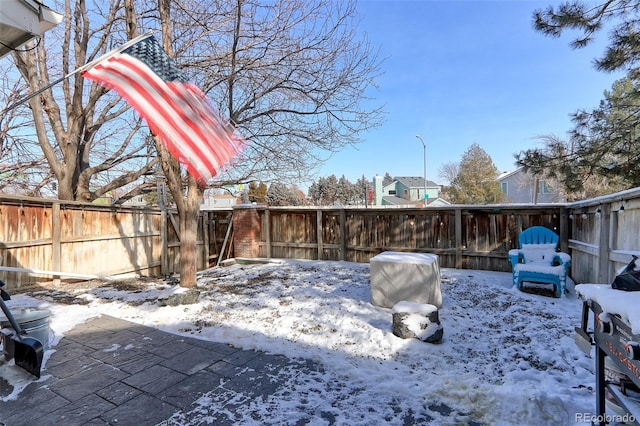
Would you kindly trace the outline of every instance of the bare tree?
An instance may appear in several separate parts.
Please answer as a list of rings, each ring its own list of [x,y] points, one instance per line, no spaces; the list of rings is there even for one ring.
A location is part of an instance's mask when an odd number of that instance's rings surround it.
[[[270,2],[255,0],[239,0],[233,1],[205,0],[198,10],[198,22],[203,23],[201,41],[196,48],[183,41],[183,59],[196,58],[185,63],[208,95],[249,141],[239,160],[218,176],[221,181],[246,182],[256,180],[296,183],[308,178],[326,154],[358,142],[360,133],[381,123],[382,115],[380,108],[362,106],[367,90],[374,88],[381,63],[372,47],[357,32],[355,2],[339,0],[281,0]],[[177,10],[173,20],[187,22],[193,27],[193,8],[188,11]],[[176,32],[176,40],[186,37]],[[189,31],[188,38],[198,38]]]
[[[97,85],[88,86],[81,75],[77,73],[30,99],[28,103],[31,117],[30,124],[49,168],[43,177],[43,182],[56,179],[58,199],[92,201],[138,180],[142,176],[152,170],[156,162],[155,153],[150,152],[142,123],[118,97]],[[114,41],[118,39],[118,29],[123,23],[120,0],[114,0],[107,7],[97,6],[89,10],[86,2],[66,0],[64,8],[64,27],[49,32],[35,47],[13,53],[13,59],[21,76],[34,93],[55,83],[55,77],[69,74],[80,66],[112,49]],[[143,192],[137,185],[125,198]],[[39,169],[33,168],[29,173],[36,174]]]
[[[254,0],[180,0],[171,2],[172,33],[167,44],[187,76],[204,90],[217,105],[222,115],[229,118],[250,141],[241,158],[219,175],[213,185],[261,180],[297,183],[309,177],[327,155],[359,140],[359,133],[382,123],[382,109],[363,104],[369,89],[374,88],[381,64],[375,51],[357,31],[355,3],[349,0],[280,0],[269,2]],[[90,201],[141,180],[141,176],[153,172],[155,155],[148,142],[146,127],[119,97],[99,86],[86,84],[80,74],[76,74],[31,100],[28,109],[37,138],[57,185],[59,198]],[[49,32],[33,51],[14,53],[14,60],[32,93],[130,39],[132,21],[139,32],[162,27],[157,1],[111,0],[110,4],[66,0],[64,4],[64,24]]]
[[[438,176],[446,181],[450,185],[455,181],[459,173],[460,169],[460,164],[455,162],[448,162],[450,163],[445,163],[441,165],[438,171]]]
[[[0,89],[3,94],[3,102],[0,106],[0,111],[3,111],[0,121],[0,191],[20,195],[36,196],[51,195],[46,185],[52,179],[45,159],[37,144],[27,111],[9,108],[17,101],[26,96],[26,86],[23,80],[16,78],[10,79],[5,76],[16,76],[14,68],[9,62],[5,60],[0,72],[6,78],[0,79]]]

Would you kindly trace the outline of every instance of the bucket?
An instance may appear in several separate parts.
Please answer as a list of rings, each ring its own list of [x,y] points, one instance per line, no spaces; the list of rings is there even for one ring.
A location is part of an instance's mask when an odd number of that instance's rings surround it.
[[[49,346],[50,338],[50,318],[51,312],[48,310],[22,309],[16,312],[11,312],[22,331],[30,337],[32,337],[38,340],[42,343],[44,349],[47,350]],[[0,328],[7,328],[13,330],[13,329],[8,319],[4,316],[0,314]]]

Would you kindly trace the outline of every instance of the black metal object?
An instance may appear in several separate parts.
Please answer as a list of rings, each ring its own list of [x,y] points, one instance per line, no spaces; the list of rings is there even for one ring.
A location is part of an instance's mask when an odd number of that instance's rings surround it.
[[[613,313],[604,313],[602,308],[597,302],[588,301],[583,304],[582,321],[581,328],[576,328],[576,342],[580,345],[579,341],[586,336],[590,339],[590,334],[586,329],[590,310],[594,312],[593,329],[593,342],[595,346],[596,411],[596,421],[592,424],[605,425],[616,419],[615,415],[607,414],[606,409],[607,400],[627,413],[624,424],[631,424],[640,426],[640,401],[637,397],[640,386],[640,351],[636,350],[640,341],[640,335],[633,335],[630,326]],[[617,383],[607,380],[605,373],[605,360],[607,356],[613,363],[618,371],[627,378]]]
[[[589,304],[585,301],[583,303],[583,307],[581,321],[581,326],[575,328],[576,333],[575,336],[575,342],[585,354],[589,357],[591,356],[591,349],[594,344],[592,337],[592,333],[587,330],[588,325],[589,311],[590,311]]]
[[[21,328],[4,302],[10,299],[8,293],[2,291],[0,299],[0,307],[10,323],[16,334],[2,333],[3,344],[5,359],[10,360],[13,356],[16,365],[24,369],[38,378],[40,378],[44,349],[43,344],[37,339],[26,336],[26,334]],[[0,281],[0,287],[4,285],[4,282]]]

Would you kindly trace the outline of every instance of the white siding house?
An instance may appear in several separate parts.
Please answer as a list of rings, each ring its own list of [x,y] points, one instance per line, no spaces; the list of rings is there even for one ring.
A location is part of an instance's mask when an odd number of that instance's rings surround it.
[[[557,203],[566,202],[567,198],[563,191],[559,190],[559,187],[554,180],[537,178],[531,174],[524,171],[524,168],[519,168],[513,171],[504,173],[498,177],[502,192],[505,194],[505,202],[510,203],[530,203],[534,204],[545,203]]]

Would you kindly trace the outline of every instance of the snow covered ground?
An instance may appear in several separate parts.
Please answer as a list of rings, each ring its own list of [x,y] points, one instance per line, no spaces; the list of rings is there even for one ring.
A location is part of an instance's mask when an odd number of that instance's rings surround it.
[[[264,400],[254,400],[248,410],[263,423],[293,423],[311,409],[340,424],[399,424],[410,418],[417,423],[456,425],[582,425],[595,411],[593,359],[587,358],[574,343],[574,327],[580,324],[581,303],[573,291],[562,300],[521,292],[511,286],[511,274],[487,271],[442,269],[443,304],[439,314],[444,330],[443,343],[436,345],[392,335],[392,310],[371,305],[369,265],[344,262],[284,261],[271,263],[236,265],[203,270],[198,277],[199,303],[174,307],[159,305],[156,297],[180,290],[166,282],[145,280],[110,283],[77,290],[70,284],[64,292],[46,291],[13,296],[9,307],[38,307],[52,310],[53,350],[65,333],[77,324],[102,313],[175,333],[293,357],[311,359],[324,368],[291,378],[288,388]],[[17,387],[6,399],[15,397],[26,384],[18,383],[10,364],[0,365],[0,375]],[[46,377],[46,361],[52,350],[46,352],[42,377]],[[212,403],[203,397],[202,404]]]

